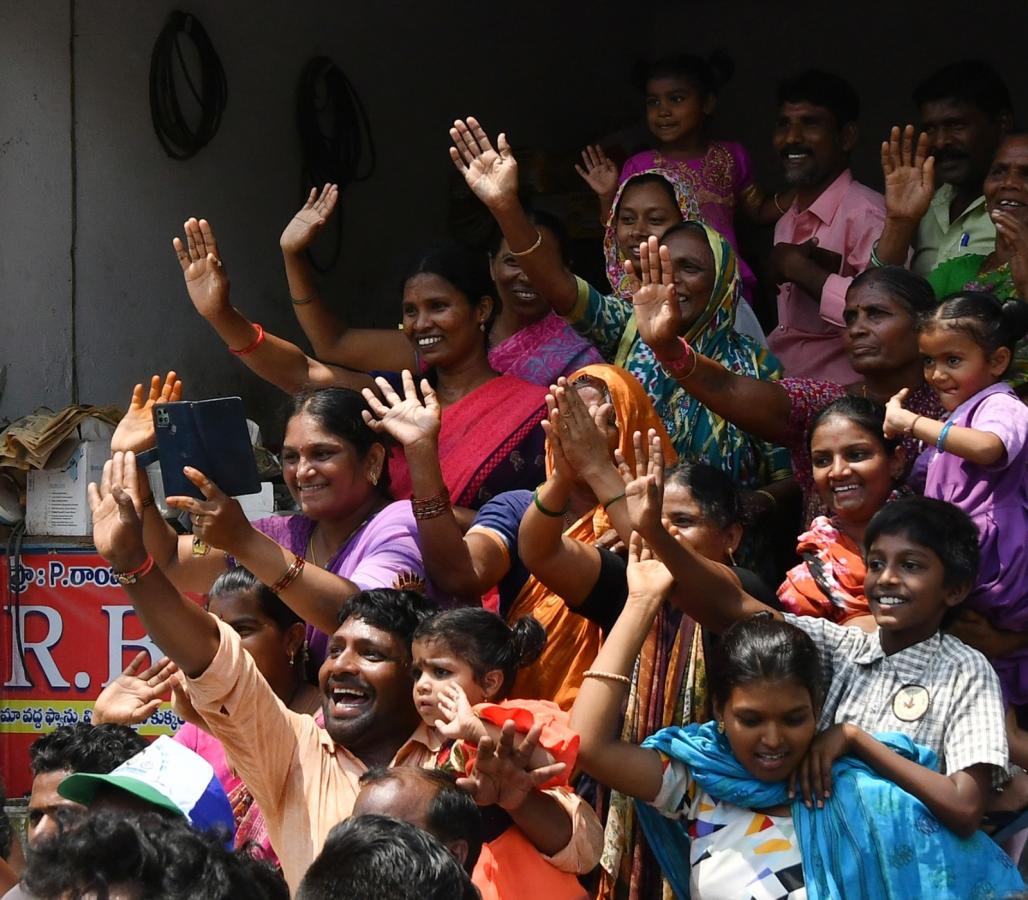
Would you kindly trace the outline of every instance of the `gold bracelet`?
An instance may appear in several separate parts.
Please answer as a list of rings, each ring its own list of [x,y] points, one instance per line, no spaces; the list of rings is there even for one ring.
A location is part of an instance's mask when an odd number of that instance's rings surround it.
[[[305,558],[299,555],[295,555],[293,563],[289,566],[283,575],[270,589],[273,593],[278,594],[286,589],[299,576],[305,565]]]
[[[444,514],[451,508],[451,501],[448,489],[444,488],[439,494],[426,498],[411,498],[412,512],[416,520],[424,520],[434,518]]]
[[[515,251],[511,248],[510,251],[511,255],[515,257],[524,257],[536,251],[541,245],[543,240],[541,231],[537,231],[537,238],[534,244],[526,250],[520,251]]]
[[[778,505],[776,497],[768,491],[763,489],[756,489],[753,493],[761,495],[767,498],[772,504],[772,508],[776,509]]]
[[[208,555],[211,549],[210,545],[197,535],[193,535],[192,540],[191,552],[193,557],[204,557]]]
[[[583,678],[594,678],[604,680],[608,680],[620,683],[630,687],[631,685],[631,679],[626,675],[609,672],[594,670],[586,670],[583,674]]]
[[[774,204],[781,215],[785,215],[787,212],[787,210],[782,208],[779,201],[779,193],[775,192],[773,195],[773,200]]]

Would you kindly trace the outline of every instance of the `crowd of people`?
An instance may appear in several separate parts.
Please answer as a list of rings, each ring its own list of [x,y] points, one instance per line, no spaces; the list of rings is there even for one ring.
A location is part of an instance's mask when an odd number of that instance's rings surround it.
[[[202,472],[184,470],[204,498],[167,497],[193,524],[182,536],[160,514],[138,455],[154,446],[153,408],[183,395],[176,372],[136,386],[100,483],[90,487],[94,540],[165,659],[138,657],[98,697],[91,724],[60,728],[35,743],[26,862],[0,867],[12,897],[585,898],[1014,898],[1026,889],[1017,868],[1028,830],[1028,408],[1028,136],[1015,134],[1008,88],[985,62],[960,61],[931,74],[912,92],[920,129],[895,127],[881,145],[885,196],[853,179],[848,160],[858,141],[859,97],[841,76],[811,69],[781,83],[772,135],[785,188],[771,193],[757,185],[745,147],[709,136],[718,95],[732,73],[729,59],[667,57],[649,65],[642,83],[651,145],[621,160],[613,147],[587,146],[577,171],[597,196],[609,285],[594,286],[573,272],[563,223],[524,202],[514,148],[470,117],[452,123],[450,158],[497,227],[488,249],[446,243],[419,252],[403,277],[401,330],[349,327],[343,298],[323,298],[305,252],[341,201],[335,184],[314,190],[280,237],[291,302],[313,354],[266,331],[230,303],[226,265],[209,221],[189,218],[174,246],[192,305],[243,364],[292,397],[280,458],[296,512],[253,521]],[[740,254],[736,221],[775,227],[763,283],[777,292],[777,323],[766,337],[753,310],[762,282]],[[186,725],[149,745],[133,730],[169,696]]]

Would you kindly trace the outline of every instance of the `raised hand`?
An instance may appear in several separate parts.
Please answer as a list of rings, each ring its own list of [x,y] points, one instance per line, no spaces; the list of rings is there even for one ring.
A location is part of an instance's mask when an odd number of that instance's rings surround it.
[[[183,225],[187,243],[177,237],[173,239],[173,245],[182,269],[188,294],[196,310],[205,318],[209,318],[229,309],[229,281],[218,253],[216,241],[209,223],[203,219],[190,218]]]
[[[287,225],[280,238],[280,247],[285,254],[299,254],[306,250],[333,213],[338,200],[339,193],[337,184],[326,183],[319,194],[317,187],[312,189],[305,204],[294,216]]]
[[[232,553],[254,532],[238,501],[228,496],[204,474],[189,466],[183,468],[184,475],[203,493],[205,500],[200,500],[187,496],[173,496],[166,499],[167,506],[191,513],[194,536],[212,547]]]
[[[601,197],[613,197],[617,190],[619,173],[616,165],[608,158],[600,145],[588,145],[581,153],[583,165],[575,164],[575,168],[578,173],[594,192]]]
[[[451,683],[440,692],[437,699],[437,706],[441,717],[435,721],[435,728],[444,737],[450,740],[464,740],[477,744],[486,733],[484,725],[476,716],[464,690],[457,683]]]
[[[92,724],[114,723],[128,725],[139,724],[147,719],[169,695],[176,682],[177,666],[166,656],[144,670],[140,671],[149,654],[141,650],[118,677],[105,687],[95,701],[92,719]]]
[[[566,763],[555,763],[533,769],[529,767],[542,730],[542,724],[536,724],[521,741],[516,741],[516,728],[513,722],[504,722],[498,742],[487,736],[479,740],[477,760],[471,774],[467,777],[457,779],[457,786],[469,792],[479,806],[498,805],[509,811],[517,810],[532,791],[564,772]]]
[[[116,571],[127,572],[140,566],[148,558],[143,541],[142,506],[138,486],[138,474],[133,452],[117,452],[105,463],[100,485],[91,482],[86,490],[93,520],[93,541],[98,553],[108,561]]]
[[[182,394],[182,383],[174,371],[169,371],[162,384],[160,376],[153,375],[150,382],[149,393],[144,399],[143,384],[135,384],[128,410],[119,423],[111,440],[111,451],[131,451],[138,453],[153,447],[155,443],[155,437],[152,413],[153,406],[164,403],[180,401]]]
[[[886,410],[883,429],[884,437],[891,440],[901,438],[909,433],[917,416],[904,408],[903,404],[909,395],[909,389],[903,388],[889,400],[886,406]]]
[[[1019,218],[1006,211],[997,209],[990,214],[997,231],[997,249],[1008,253],[1012,279],[1019,297],[1024,301],[1028,301],[1028,225]]]
[[[362,413],[365,422],[376,433],[386,433],[406,448],[419,443],[436,444],[440,428],[441,412],[436,393],[427,380],[423,379],[421,383],[423,401],[418,398],[412,373],[408,370],[402,370],[403,399],[398,395],[386,379],[378,377],[375,382],[385,402],[369,389],[365,388],[362,392],[370,410]]]
[[[674,283],[674,276],[668,247],[660,246],[656,237],[650,236],[646,242],[640,245],[640,286],[633,296],[633,305],[639,334],[643,341],[652,348],[659,359],[678,356],[679,335],[682,327],[682,318]],[[633,264],[629,259],[624,265],[629,275],[635,275]]]
[[[550,391],[545,397],[547,408],[546,417],[542,420],[541,425],[547,440],[548,451],[553,462],[553,474],[559,479],[569,484],[575,481],[575,471],[565,454],[562,437],[562,422],[555,394],[557,386],[551,384]]]
[[[575,389],[561,376],[556,386],[551,386],[551,394],[554,398],[559,418],[560,443],[564,457],[572,470],[580,477],[587,480],[590,473],[611,467],[611,449],[608,441],[607,422],[612,406],[606,402],[592,412],[587,408]]]
[[[638,532],[633,532],[629,541],[628,564],[627,568],[628,596],[647,602],[664,602],[674,584],[674,579],[663,563],[655,557]]]
[[[517,202],[518,180],[517,164],[504,133],[498,134],[496,150],[492,145],[488,136],[475,118],[469,116],[466,121],[456,120],[449,133],[453,144],[449,152],[456,168],[462,174],[471,190],[487,207],[494,208],[510,202]]]
[[[632,528],[644,536],[651,535],[662,526],[661,516],[664,482],[663,445],[655,429],[650,429],[644,443],[642,434],[638,431],[633,434],[632,439],[635,458],[635,471],[630,467],[620,450],[614,451],[618,469],[624,483],[627,507]]]
[[[922,133],[914,145],[914,126],[909,124],[901,131],[898,125],[892,127],[889,140],[882,142],[881,160],[885,183],[885,195],[887,216],[892,219],[918,223],[928,211],[934,192],[934,157],[928,154],[929,146],[927,134]]]

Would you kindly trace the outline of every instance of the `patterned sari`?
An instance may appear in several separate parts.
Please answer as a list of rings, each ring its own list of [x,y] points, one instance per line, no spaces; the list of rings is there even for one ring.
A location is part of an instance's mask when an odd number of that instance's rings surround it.
[[[597,655],[600,644],[600,628],[568,608],[563,601],[533,575],[529,578],[507,614],[508,622],[512,623],[522,616],[532,615],[546,628],[547,640],[543,653],[535,663],[519,671],[511,692],[512,697],[552,700],[564,709],[571,709],[582,680],[582,673],[587,670]],[[665,461],[669,466],[676,456],[666,433],[641,386],[630,374],[613,366],[603,364],[586,366],[568,377],[571,382],[584,376],[602,381],[608,390],[618,425],[620,449],[630,467],[636,465],[631,435],[637,430],[644,434],[651,428],[655,429],[664,443]],[[602,506],[597,506],[570,526],[564,535],[591,545],[612,527]]]
[[[566,316],[576,330],[594,342],[604,357],[634,374],[644,386],[680,457],[708,463],[730,474],[739,485],[752,489],[790,476],[789,454],[785,449],[757,439],[715,414],[694,399],[661,367],[650,348],[639,337],[631,300],[636,284],[624,272],[612,215],[604,242],[608,273],[616,292],[606,297],[578,278],[579,297],[574,307]],[[783,368],[776,358],[754,340],[738,333],[734,326],[739,299],[739,277],[737,259],[727,240],[709,226],[696,222],[706,235],[714,258],[716,276],[709,303],[684,336],[697,351],[717,361],[736,374],[766,380],[780,380]],[[657,174],[672,183],[683,211],[688,209],[688,196],[684,187],[674,182],[665,171],[639,174]],[[615,207],[628,181],[621,186],[615,200]]]
[[[559,316],[551,311],[541,319],[520,329],[501,343],[489,349],[489,363],[495,371],[514,376],[545,387],[556,382],[557,378],[568,374],[586,365],[602,363],[602,358],[594,346],[579,335]]]

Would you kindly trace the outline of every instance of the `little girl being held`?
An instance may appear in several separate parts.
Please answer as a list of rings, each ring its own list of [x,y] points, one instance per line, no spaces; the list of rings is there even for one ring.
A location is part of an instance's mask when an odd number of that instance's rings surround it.
[[[981,538],[981,563],[977,585],[963,604],[965,610],[950,631],[988,656],[1000,677],[1006,703],[1021,707],[1028,703],[1028,545],[1025,538],[1028,521],[1028,409],[1003,379],[1018,340],[1028,331],[1028,304],[1016,298],[1002,302],[987,292],[965,291],[946,298],[920,321],[919,345],[924,358],[925,378],[949,414],[944,422],[917,415],[902,406],[908,391],[899,391],[888,404],[885,426],[886,436],[911,435],[929,448],[919,458],[912,480],[923,476],[925,496],[950,502],[964,510],[976,524]]]
[[[506,722],[512,722],[516,732],[539,740],[526,767],[531,770],[548,769],[555,774],[538,789],[571,798],[566,782],[576,763],[579,738],[568,726],[568,714],[549,701],[506,699],[518,669],[536,660],[546,643],[546,633],[541,624],[528,615],[510,626],[499,616],[481,608],[462,607],[441,612],[422,623],[414,634],[412,646],[415,705],[424,722],[442,741],[436,756],[436,766],[462,777],[472,773],[481,740],[498,741]],[[496,898],[525,896],[526,887],[540,896],[581,899],[585,894],[571,870],[546,856],[524,822],[502,810],[502,797],[496,805],[482,810],[487,850],[480,862]],[[476,884],[481,884],[482,874],[476,868]]]
[[[619,174],[600,146],[587,147],[582,153],[583,165],[575,168],[599,196],[601,223],[606,224],[618,190],[630,177],[645,172],[661,172],[686,186],[691,199],[684,217],[707,223],[727,239],[739,257],[744,297],[754,299],[756,277],[740,256],[733,222],[737,208],[755,224],[773,224],[789,206],[792,196],[767,196],[754,184],[750,157],[741,143],[711,140],[708,126],[715,110],[719,91],[732,76],[735,66],[725,53],[715,52],[707,59],[688,54],[665,58],[642,66],[639,80],[645,94],[647,125],[656,147],[630,156]]]

